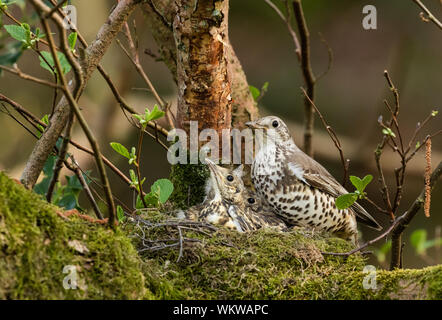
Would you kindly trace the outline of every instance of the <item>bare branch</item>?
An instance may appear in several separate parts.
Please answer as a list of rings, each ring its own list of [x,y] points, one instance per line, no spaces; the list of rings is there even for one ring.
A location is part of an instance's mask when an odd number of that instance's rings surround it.
[[[274,3],[270,0],[264,0],[278,15],[285,23],[289,32],[292,37],[293,41],[295,45],[295,52],[299,61],[301,61],[301,49],[299,41],[295,31],[293,29],[289,18],[284,15]]]
[[[65,96],[60,101],[54,111],[53,115],[50,120],[50,125],[37,142],[27,162],[21,177],[23,185],[31,189],[37,180],[40,173],[48,156],[65,126],[69,117],[70,105]],[[87,82],[118,32],[129,15],[135,8],[139,0],[120,0],[115,8],[111,13],[106,22],[101,28],[95,40],[87,49],[82,63],[83,69],[84,82]],[[46,12],[50,11],[49,7],[45,6],[41,0],[32,0],[32,2],[38,4],[42,7],[47,8]],[[84,89],[80,88],[79,95]]]
[[[383,233],[377,237],[367,242],[359,247],[347,252],[341,253],[321,252],[325,255],[342,256],[348,256],[360,251],[384,238],[392,233],[393,237],[396,237],[402,233],[417,213],[422,207],[424,203],[425,199],[425,187],[419,196],[413,203],[409,209],[396,219],[392,225]],[[430,184],[432,190],[436,184],[442,173],[442,162],[440,162],[438,166],[431,175]],[[399,256],[398,256],[395,263],[395,266],[399,266]]]
[[[115,206],[110,186],[99,147],[97,142],[88,125],[81,112],[76,100],[70,91],[58,58],[56,49],[55,49],[53,37],[47,20],[41,18],[41,22],[46,33],[49,45],[56,69],[64,89],[63,91],[68,101],[71,108],[79,122],[93,149],[98,169],[105,193],[108,206],[109,224],[113,229],[115,226]],[[78,85],[75,93],[78,94]],[[65,39],[65,34],[61,36]],[[40,16],[42,12],[39,10]],[[81,79],[80,84],[83,82]]]
[[[427,18],[426,19],[434,23],[438,28],[442,30],[442,24],[431,12],[420,0],[413,0],[425,13],[427,16]],[[421,14],[421,18],[423,18],[422,12]],[[427,21],[423,20],[426,22],[429,22]]]
[[[307,89],[307,93],[310,100],[314,101],[315,84],[316,80],[311,67],[310,54],[310,37],[308,28],[305,20],[301,2],[301,0],[295,0],[293,3],[293,7],[301,44],[301,67],[304,79]],[[313,107],[307,99],[305,99],[305,109],[304,132],[304,151],[311,156],[313,155],[313,148],[312,141],[314,126],[314,112]]]
[[[16,75],[25,80],[27,80],[40,84],[56,89],[60,89],[63,88],[59,85],[55,83],[44,80],[24,73],[16,66],[14,68],[10,68],[2,65],[0,65],[0,69],[4,70],[8,72]]]
[[[309,97],[307,93],[304,88],[300,87],[305,97],[311,105],[313,107],[320,118],[324,126],[339,152],[341,161],[343,167],[344,173],[343,181],[342,185],[345,187],[346,182],[348,179],[348,175],[349,159],[345,160],[341,144],[336,134],[332,128],[332,127],[327,124],[324,118],[319,110],[315,104]]]

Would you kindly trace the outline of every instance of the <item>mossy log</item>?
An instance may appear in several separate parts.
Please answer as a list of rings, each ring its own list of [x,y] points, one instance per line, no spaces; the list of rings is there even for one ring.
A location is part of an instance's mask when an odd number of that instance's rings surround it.
[[[363,279],[368,276],[363,271],[366,262],[362,256],[354,255],[345,260],[339,257],[323,256],[320,251],[346,251],[351,246],[341,239],[323,237],[301,229],[285,234],[266,231],[244,234],[220,231],[209,237],[200,235],[200,242],[185,245],[182,259],[176,264],[178,253],[176,248],[143,256],[139,256],[128,227],[120,227],[114,232],[105,226],[82,219],[75,215],[65,218],[61,209],[47,203],[0,172],[0,299],[404,299],[442,299],[442,266],[435,266],[417,270],[376,271],[376,289],[363,289]],[[66,266],[74,266],[78,277],[76,289],[64,289],[63,282],[68,274],[62,272]]]

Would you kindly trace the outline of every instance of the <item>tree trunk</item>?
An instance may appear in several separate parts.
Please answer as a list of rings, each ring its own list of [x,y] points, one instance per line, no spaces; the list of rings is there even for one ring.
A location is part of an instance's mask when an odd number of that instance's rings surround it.
[[[173,27],[177,56],[178,111],[177,115],[178,127],[185,129],[189,132],[189,121],[197,121],[199,130],[211,128],[217,131],[221,138],[221,129],[231,128],[231,88],[229,76],[227,69],[226,46],[224,41],[227,33],[227,21],[228,1],[199,0],[195,5],[190,0],[183,0],[177,3],[177,13],[174,18]]]
[[[227,64],[228,77],[230,78],[231,98],[231,118],[233,127],[244,128],[244,123],[257,118],[258,114],[257,106],[249,90],[249,86],[246,77],[239,60],[236,55],[232,46],[231,46],[228,34],[228,0],[222,1],[204,1],[205,5],[200,1],[199,6],[206,5],[211,3],[212,8],[216,6],[223,8],[222,12],[222,38],[223,50]],[[149,0],[143,5],[143,9],[146,19],[146,23],[150,30],[159,48],[162,59],[171,72],[176,82],[178,82],[177,75],[177,49],[174,34],[173,22],[177,14],[177,9],[173,0]],[[195,3],[192,1],[184,1],[186,2]],[[214,20],[211,16],[209,20]],[[192,19],[197,17],[195,15]],[[198,23],[199,21],[193,22]]]
[[[221,138],[221,130],[232,127],[243,129],[246,122],[257,118],[258,110],[255,102],[250,92],[246,77],[230,43],[228,33],[228,17],[229,1],[198,0],[162,1],[149,0],[143,6],[147,23],[159,48],[163,61],[170,70],[178,87],[178,98],[177,127],[185,130],[190,135],[189,121],[198,121],[198,130],[209,128],[215,129]],[[172,199],[181,207],[201,202],[204,195],[203,184],[208,174],[204,166],[196,165],[175,165],[172,169],[171,179],[176,187]]]

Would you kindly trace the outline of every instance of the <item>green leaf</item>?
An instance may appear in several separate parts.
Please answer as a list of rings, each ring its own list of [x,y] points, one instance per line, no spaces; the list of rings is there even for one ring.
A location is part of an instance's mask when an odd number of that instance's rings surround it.
[[[75,45],[77,40],[77,32],[73,32],[69,34],[68,39],[69,45],[72,51],[73,50],[75,49]]]
[[[49,115],[47,114],[45,114],[41,120],[41,121],[47,125],[49,124]]]
[[[438,114],[438,111],[437,110],[433,110],[431,113],[431,116],[434,117]]]
[[[52,73],[52,71],[51,67],[53,68],[55,72],[57,72],[56,70],[54,61],[50,52],[46,51],[42,51],[41,53],[44,58],[40,57],[39,56],[40,64],[44,69],[45,69]],[[67,73],[71,70],[71,66],[67,60],[67,59],[63,53],[59,52],[57,52],[57,56],[61,66],[63,74]],[[45,62],[47,61],[48,63]]]
[[[125,157],[128,159],[131,157],[129,152],[127,148],[121,144],[116,142],[111,142],[110,144],[111,146],[116,152]]]
[[[170,180],[166,179],[159,179],[152,185],[151,190],[154,193],[158,194],[160,203],[164,204],[169,198],[172,193],[174,189],[173,183]]]
[[[384,128],[383,130],[382,128],[382,133],[385,135],[390,135],[388,136],[396,137],[395,133],[390,129],[392,128]]]
[[[71,175],[73,176],[65,176],[65,177],[67,181],[67,187],[68,189],[73,191],[74,192],[83,190],[83,187],[78,178],[76,175]]]
[[[265,82],[262,87],[261,90],[261,91],[266,92],[268,91],[269,83],[270,82]]]
[[[23,26],[22,24],[21,26],[15,25],[5,25],[4,27],[9,34],[15,39],[25,43],[27,42],[27,31]]]
[[[364,194],[363,193],[368,184],[372,181],[373,177],[372,175],[367,175],[362,179],[358,178],[360,177],[354,176],[350,176],[350,180],[354,186],[359,192],[360,194]]]
[[[51,155],[50,155],[46,161],[43,168],[43,173],[47,176],[52,176],[53,172],[53,167],[54,167],[57,156]]]
[[[146,194],[144,198],[146,205],[156,207],[158,206],[159,198],[160,197],[156,194],[152,192]]]
[[[129,170],[131,181],[134,182],[138,182],[135,172],[133,169],[131,169]]]
[[[45,178],[40,181],[42,182],[40,182],[34,186],[33,191],[38,194],[44,196],[47,192],[51,179],[51,177],[46,176]]]
[[[70,210],[76,208],[78,204],[76,195],[72,193],[67,193],[69,194],[64,195],[56,204],[61,207],[65,208],[66,210]]]
[[[362,180],[363,184],[363,190],[365,190],[368,184],[372,181],[373,177],[373,176],[369,174],[370,175],[366,175]]]
[[[353,185],[358,191],[363,192],[363,182],[359,177],[355,176],[350,176],[349,178]]]
[[[425,244],[427,237],[427,231],[424,229],[418,229],[414,231],[413,232],[410,237],[410,241],[412,245],[416,250],[417,255],[418,254],[423,254],[425,251]]]
[[[143,116],[141,116],[137,114],[132,114],[135,118],[139,120],[140,123],[142,123],[142,121],[145,121]]]
[[[354,204],[358,197],[358,195],[354,193],[347,193],[349,194],[345,194],[338,197],[335,202],[337,208],[341,210],[349,208],[350,206]]]
[[[117,218],[118,222],[122,222],[124,221],[126,217],[123,210],[121,206],[118,205],[117,208]]]
[[[261,94],[259,89],[251,85],[250,84],[249,89],[252,95],[254,100],[256,101],[260,95]]]
[[[139,198],[139,194],[136,199],[136,203],[135,205],[136,209],[143,209],[144,207],[144,205],[140,197]]]
[[[159,105],[155,104],[153,110],[149,112],[149,111],[146,107],[145,112],[145,121],[147,122],[156,120],[164,116],[165,114],[165,112],[161,111],[158,106]]]

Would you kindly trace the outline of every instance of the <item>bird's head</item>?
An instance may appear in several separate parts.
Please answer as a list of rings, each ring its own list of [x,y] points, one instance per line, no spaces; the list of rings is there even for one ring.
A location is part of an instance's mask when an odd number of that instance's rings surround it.
[[[289,142],[289,141],[293,141],[287,126],[281,119],[275,116],[268,116],[259,119],[255,121],[247,122],[246,125],[251,129],[255,130],[255,134],[258,131],[262,131],[263,136],[267,138],[271,142],[277,144]]]
[[[256,194],[255,193],[248,190],[246,190],[243,196],[245,200],[245,203],[246,207],[250,209],[254,212],[260,212],[262,209],[262,201],[260,197]]]
[[[223,200],[233,204],[239,204],[242,200],[242,194],[244,190],[244,184],[242,179],[243,169],[242,165],[233,170],[221,167],[209,159],[205,159],[211,173],[212,185],[214,189],[215,193],[215,200],[220,198]]]

